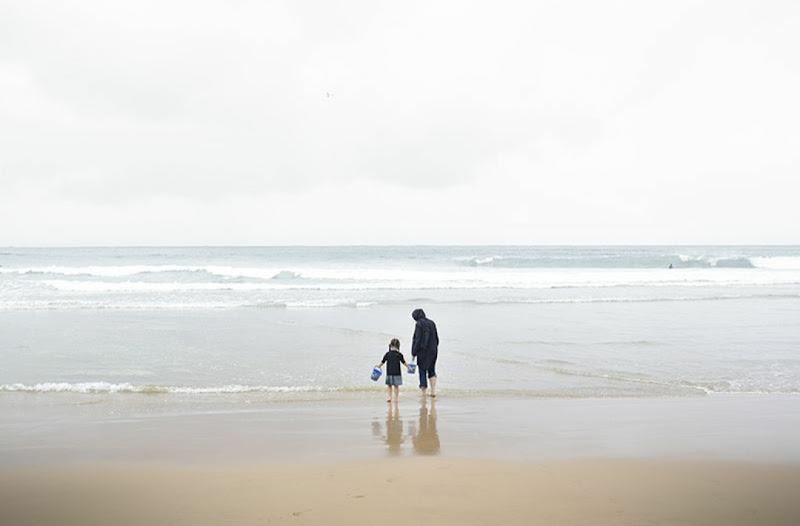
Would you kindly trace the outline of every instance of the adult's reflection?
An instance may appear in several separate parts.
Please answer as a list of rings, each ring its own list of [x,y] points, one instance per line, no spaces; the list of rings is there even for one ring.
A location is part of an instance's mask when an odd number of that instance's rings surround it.
[[[418,426],[417,430],[412,430],[412,442],[416,454],[425,455],[435,455],[439,453],[440,449],[440,442],[437,429],[437,424],[436,403],[435,399],[431,399],[429,411],[427,399],[423,396],[421,403]]]

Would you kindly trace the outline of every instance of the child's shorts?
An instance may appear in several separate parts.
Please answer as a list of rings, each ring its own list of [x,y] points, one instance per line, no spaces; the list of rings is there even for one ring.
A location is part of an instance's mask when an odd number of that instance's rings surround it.
[[[387,375],[386,378],[385,382],[387,386],[401,386],[402,384],[402,375]]]

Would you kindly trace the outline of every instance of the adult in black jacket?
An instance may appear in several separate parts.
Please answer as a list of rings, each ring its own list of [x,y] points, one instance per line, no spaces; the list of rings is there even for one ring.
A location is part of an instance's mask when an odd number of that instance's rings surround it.
[[[435,366],[438,354],[438,347],[439,339],[435,323],[426,317],[423,309],[417,309],[412,312],[412,317],[416,323],[415,329],[412,342],[412,356],[416,357],[420,381],[420,386],[423,396],[427,395],[428,381],[430,379],[431,397],[435,397],[436,383],[436,376]]]

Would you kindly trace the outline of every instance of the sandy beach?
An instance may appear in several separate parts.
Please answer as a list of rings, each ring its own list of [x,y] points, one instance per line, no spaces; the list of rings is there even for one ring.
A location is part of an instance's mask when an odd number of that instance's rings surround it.
[[[728,462],[629,460],[597,460],[520,463],[466,459],[395,458],[369,462],[290,465],[280,463],[240,466],[95,465],[67,468],[35,468],[4,470],[0,476],[0,523],[19,526],[49,524],[79,525],[110,524],[353,524],[415,524],[423,520],[442,525],[492,524],[707,525],[791,525],[800,523],[800,504],[796,499],[800,480],[800,467]]]
[[[178,415],[159,409],[158,399],[144,398],[137,410],[121,414],[113,399],[85,406],[68,397],[32,401],[5,396],[0,447],[0,525],[66,524],[331,524],[416,523],[423,517],[435,524],[792,525],[800,523],[797,405],[794,397],[705,397],[678,399],[540,400],[513,398],[444,398],[424,402],[409,392],[396,407],[384,402],[378,391],[374,400],[313,401],[265,404],[247,411],[211,409]]]

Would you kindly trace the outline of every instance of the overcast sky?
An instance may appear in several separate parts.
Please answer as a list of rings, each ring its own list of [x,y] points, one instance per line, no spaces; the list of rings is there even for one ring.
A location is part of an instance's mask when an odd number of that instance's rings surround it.
[[[313,244],[800,243],[800,17],[799,2],[603,1],[436,2],[228,1],[42,2],[33,0],[0,0],[0,245]]]

